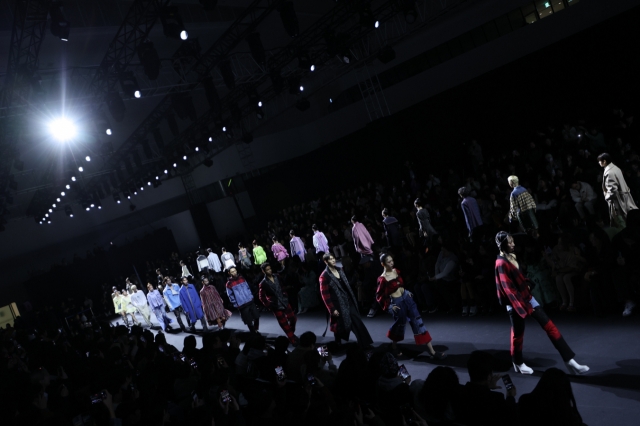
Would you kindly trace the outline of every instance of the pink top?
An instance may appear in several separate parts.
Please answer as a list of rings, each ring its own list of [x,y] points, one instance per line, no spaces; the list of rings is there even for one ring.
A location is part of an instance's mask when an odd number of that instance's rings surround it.
[[[285,247],[279,243],[274,243],[271,248],[272,251],[277,261],[281,261],[288,257],[289,257],[289,255]]]

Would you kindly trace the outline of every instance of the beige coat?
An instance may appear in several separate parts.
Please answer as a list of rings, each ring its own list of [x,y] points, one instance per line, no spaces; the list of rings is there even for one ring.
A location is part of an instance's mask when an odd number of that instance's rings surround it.
[[[614,217],[620,215],[626,219],[627,213],[631,210],[638,209],[630,193],[630,189],[627,185],[622,172],[615,164],[611,163],[604,168],[603,182],[602,186],[605,199],[609,203],[610,217]]]

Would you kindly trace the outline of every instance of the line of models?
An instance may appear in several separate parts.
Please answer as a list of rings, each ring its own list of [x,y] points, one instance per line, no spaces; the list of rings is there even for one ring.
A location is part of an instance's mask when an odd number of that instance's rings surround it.
[[[495,266],[496,287],[498,299],[508,312],[511,320],[511,355],[515,371],[524,374],[533,374],[534,370],[525,364],[522,351],[524,338],[525,318],[531,317],[537,321],[547,334],[571,373],[583,374],[589,371],[589,366],[579,364],[574,360],[575,355],[558,330],[531,293],[532,283],[522,273],[514,253],[515,245],[513,237],[505,232],[499,232],[495,239],[499,252]],[[428,356],[437,359],[444,359],[447,354],[433,350],[431,336],[425,326],[411,292],[404,288],[404,282],[400,271],[394,267],[394,260],[390,254],[382,254],[379,259],[384,269],[377,282],[376,300],[384,310],[391,314],[394,322],[387,333],[394,355],[403,356],[396,344],[405,339],[405,329],[408,322],[411,327],[416,345],[424,345]],[[208,325],[217,324],[221,330],[231,313],[224,309],[220,296],[205,277],[199,298],[193,285],[183,278],[181,287],[165,278],[163,296],[149,284],[147,299],[163,329],[170,328],[168,319],[164,313],[165,302],[174,313],[183,331],[187,331],[181,320],[180,314],[184,312],[191,330],[195,330],[195,321],[201,320],[204,331]],[[352,332],[359,345],[365,349],[372,348],[373,341],[360,315],[356,298],[342,269],[337,266],[335,256],[325,253],[323,260],[326,266],[319,278],[321,296],[328,313],[330,328],[337,343],[347,340]],[[293,345],[297,345],[299,340],[295,333],[297,318],[279,277],[267,262],[261,266],[265,278],[259,283],[259,298],[263,305],[272,312],[285,334]],[[226,284],[227,295],[251,333],[259,331],[259,314],[249,285],[234,266],[229,268],[229,279]],[[142,313],[142,300],[137,301],[128,309],[129,297],[117,295],[114,299],[117,311],[125,317],[134,309],[138,310],[148,322],[149,312]]]

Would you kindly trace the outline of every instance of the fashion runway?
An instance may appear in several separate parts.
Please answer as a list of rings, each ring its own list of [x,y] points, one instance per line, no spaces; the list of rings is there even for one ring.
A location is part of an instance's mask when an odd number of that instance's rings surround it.
[[[640,417],[640,316],[599,318],[549,311],[549,315],[576,354],[577,361],[590,367],[590,372],[583,376],[571,376],[573,391],[584,422],[590,426],[608,425],[627,426],[637,425]],[[544,370],[553,367],[567,371],[561,358],[539,325],[532,319],[527,319],[524,347],[524,361],[536,371],[532,376],[517,375],[511,366],[509,351],[510,325],[508,315],[504,313],[466,318],[456,315],[437,314],[424,316],[424,322],[433,339],[433,344],[436,351],[446,350],[448,357],[440,362],[423,356],[408,332],[407,337],[399,346],[405,355],[400,360],[407,368],[413,380],[424,379],[436,365],[451,366],[456,372],[462,384],[467,382],[466,364],[469,354],[475,350],[484,350],[494,354],[497,360],[496,370],[510,375],[517,389],[518,396],[532,391]],[[325,337],[321,337],[326,325],[324,311],[317,310],[298,316],[296,331],[297,336],[307,330],[316,333],[319,343],[334,340],[330,330]],[[384,349],[389,342],[385,335],[392,322],[391,315],[380,314],[374,318],[363,318],[377,348]],[[261,312],[260,332],[270,339],[283,334],[273,315],[269,312]],[[180,332],[174,319],[174,333],[167,333],[167,341],[181,350],[186,333]],[[226,327],[242,333],[248,332],[237,311],[233,311],[233,315]],[[198,322],[196,337],[201,348],[200,326]],[[333,357],[337,365],[344,357],[343,353]],[[152,317],[155,333],[159,328],[156,319]]]

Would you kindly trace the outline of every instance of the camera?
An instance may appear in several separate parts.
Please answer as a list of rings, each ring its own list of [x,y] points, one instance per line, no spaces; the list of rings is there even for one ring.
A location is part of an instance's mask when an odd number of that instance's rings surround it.
[[[328,357],[329,355],[328,349],[326,345],[324,345],[317,348],[318,353],[323,357]]]
[[[96,404],[102,402],[105,398],[106,400],[106,392],[103,391],[91,396],[91,400],[92,404]]]

